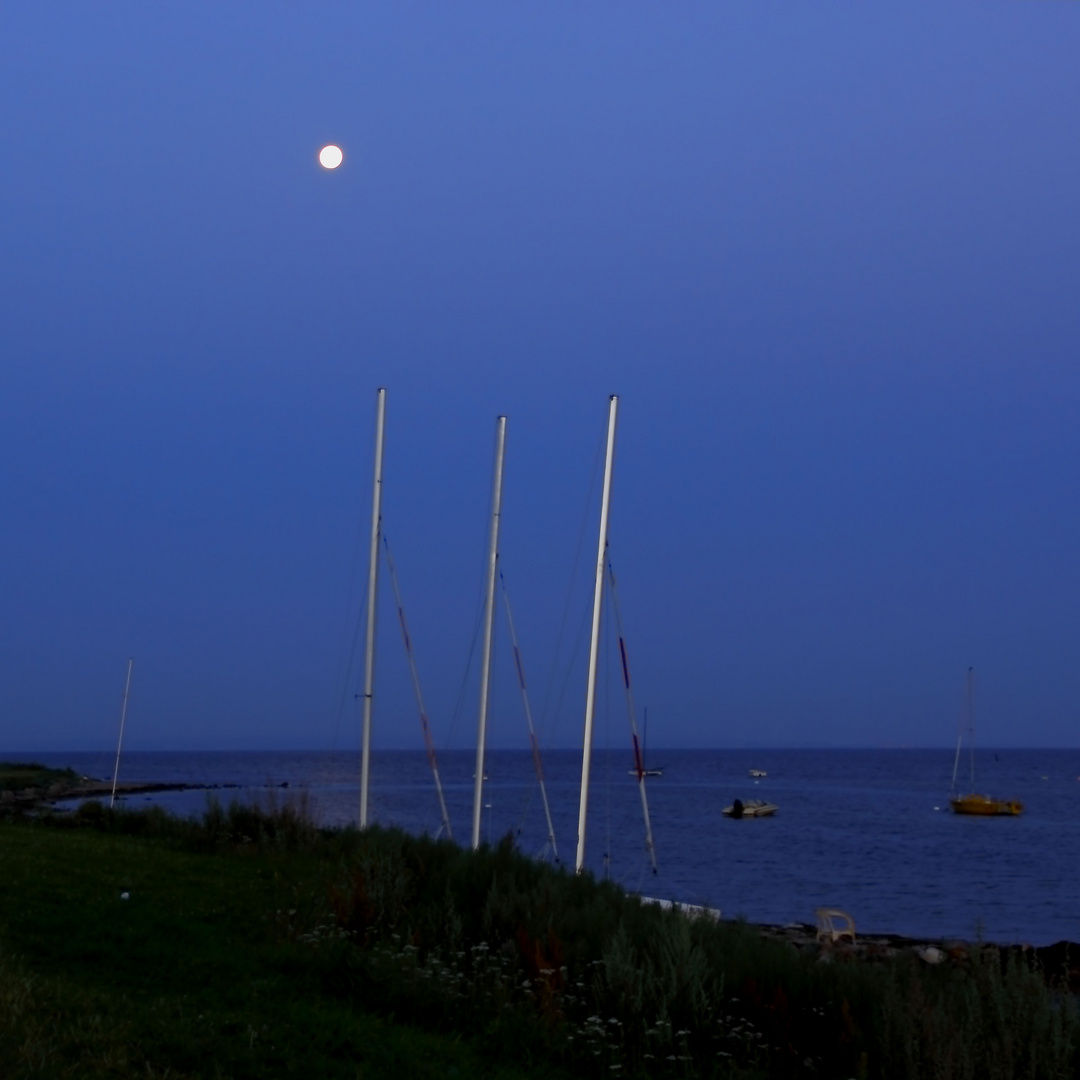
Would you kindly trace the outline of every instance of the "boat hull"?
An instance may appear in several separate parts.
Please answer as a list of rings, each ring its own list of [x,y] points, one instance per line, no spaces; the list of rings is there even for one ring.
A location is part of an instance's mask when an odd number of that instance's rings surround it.
[[[749,800],[742,805],[741,812],[737,813],[734,804],[723,809],[722,814],[731,818],[769,817],[774,815],[777,811],[777,805],[760,800]]]
[[[954,813],[967,815],[982,816],[1019,816],[1023,811],[1023,804],[1017,800],[1001,800],[978,794],[970,794],[950,799],[950,806]]]

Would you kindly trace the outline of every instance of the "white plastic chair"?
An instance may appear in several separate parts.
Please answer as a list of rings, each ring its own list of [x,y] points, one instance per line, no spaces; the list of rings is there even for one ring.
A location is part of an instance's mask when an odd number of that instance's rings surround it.
[[[855,942],[855,924],[853,918],[847,913],[841,910],[832,908],[818,908],[815,912],[817,920],[817,941],[832,944],[847,938],[853,945]]]

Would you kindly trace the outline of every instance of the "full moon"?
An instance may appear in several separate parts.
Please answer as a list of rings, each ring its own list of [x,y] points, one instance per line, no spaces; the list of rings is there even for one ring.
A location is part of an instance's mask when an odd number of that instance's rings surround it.
[[[343,162],[343,151],[337,146],[332,144],[323,147],[318,154],[320,164],[327,169],[335,169]]]

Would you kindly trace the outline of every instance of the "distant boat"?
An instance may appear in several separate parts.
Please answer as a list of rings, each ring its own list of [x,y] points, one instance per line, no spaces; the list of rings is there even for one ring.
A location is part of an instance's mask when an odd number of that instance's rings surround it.
[[[644,735],[642,747],[642,766],[640,774],[643,777],[659,777],[663,775],[664,767],[648,767],[645,763],[647,751],[647,739],[648,717],[647,707],[644,708]],[[639,770],[635,767],[627,770],[628,775],[635,776],[639,775]]]
[[[749,776],[755,779],[764,778],[767,776],[767,772],[765,770],[755,769],[749,769]]]
[[[753,799],[744,801],[736,799],[733,804],[722,810],[723,815],[731,818],[738,819],[749,817],[762,817],[773,816],[778,810],[778,805],[759,799]]]
[[[969,666],[967,676],[965,709],[959,725],[950,801],[951,810],[958,814],[981,816],[1019,816],[1023,811],[1023,804],[1018,800],[1004,800],[994,798],[988,795],[975,793],[974,684],[974,670]],[[964,795],[957,794],[957,776],[965,726],[965,718],[970,742],[970,772],[972,793]]]

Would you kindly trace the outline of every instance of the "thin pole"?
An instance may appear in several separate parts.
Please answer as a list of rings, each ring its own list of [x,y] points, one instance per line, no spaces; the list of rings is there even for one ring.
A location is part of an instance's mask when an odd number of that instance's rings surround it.
[[[110,808],[114,806],[122,745],[133,667],[133,658],[129,658],[122,702],[118,742],[110,800]]]
[[[379,552],[381,529],[381,504],[386,392],[385,388],[377,388],[375,452],[367,601],[361,764],[361,782],[359,823],[361,829],[366,828],[368,821],[371,725],[372,721]]]
[[[575,872],[581,873],[584,866],[589,775],[590,771],[599,638],[608,531],[608,525],[618,405],[618,396],[612,395],[609,400],[609,415],[597,558],[594,581],[594,594],[585,715],[577,845]]]
[[[498,560],[498,543],[501,509],[502,479],[506,431],[506,416],[498,416],[496,423],[496,443],[491,516],[486,582],[486,594],[480,693],[472,833],[472,849],[477,849],[480,844],[483,781],[487,722],[490,692],[491,656],[496,597],[496,580]]]

